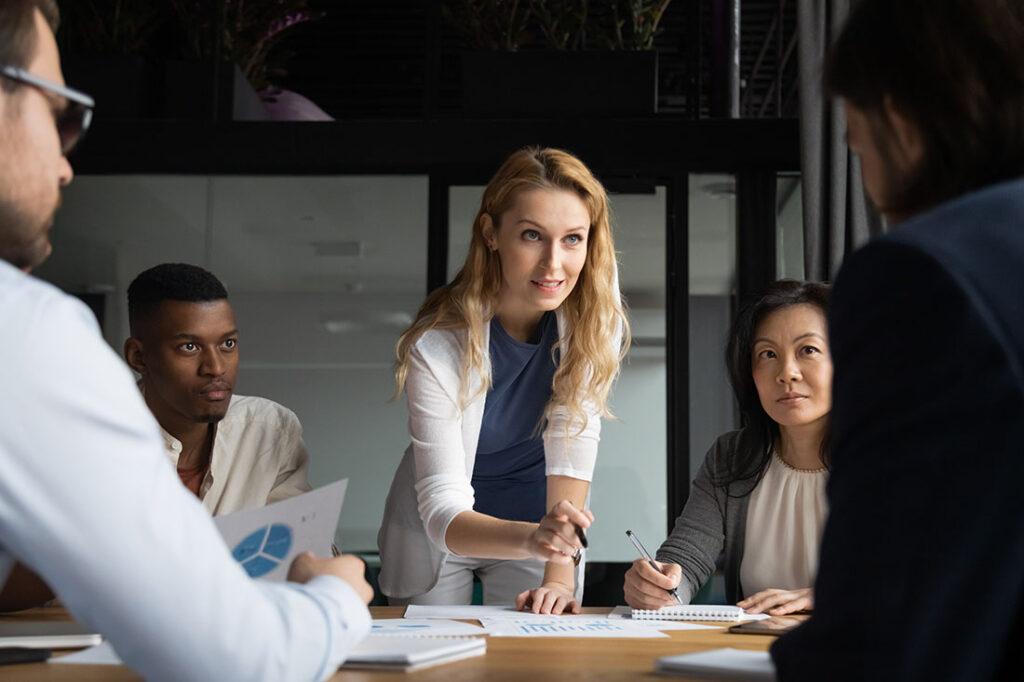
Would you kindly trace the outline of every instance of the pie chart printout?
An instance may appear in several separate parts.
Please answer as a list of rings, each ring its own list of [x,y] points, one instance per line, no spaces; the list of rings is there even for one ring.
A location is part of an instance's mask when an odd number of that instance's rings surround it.
[[[248,535],[235,546],[232,552],[233,557],[241,564],[251,578],[257,578],[274,570],[287,557],[293,541],[292,529],[288,525],[280,524],[273,524],[263,527]]]
[[[348,479],[342,479],[316,489],[264,506],[224,514],[213,518],[228,550],[250,577],[267,581],[285,581],[292,560],[302,552],[310,552],[320,557],[331,556],[332,540],[337,537],[337,527]]]

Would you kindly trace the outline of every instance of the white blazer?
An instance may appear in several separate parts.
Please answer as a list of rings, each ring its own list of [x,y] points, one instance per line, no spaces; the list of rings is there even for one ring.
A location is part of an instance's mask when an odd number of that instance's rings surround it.
[[[411,350],[406,388],[411,442],[400,462],[388,495],[378,541],[381,559],[380,588],[389,597],[407,598],[425,593],[435,586],[449,552],[444,539],[449,524],[455,516],[474,507],[474,493],[471,482],[486,397],[483,391],[462,409],[459,400],[465,334],[457,329],[435,329],[422,334]],[[588,420],[581,433],[564,406],[554,408],[543,436],[547,476],[558,475],[590,481],[593,474],[600,432],[600,412],[592,402],[584,405]],[[478,371],[468,378],[467,396],[473,396],[483,384]],[[559,309],[556,313],[560,338],[564,335],[565,317]],[[483,349],[488,350],[490,325],[484,329]]]

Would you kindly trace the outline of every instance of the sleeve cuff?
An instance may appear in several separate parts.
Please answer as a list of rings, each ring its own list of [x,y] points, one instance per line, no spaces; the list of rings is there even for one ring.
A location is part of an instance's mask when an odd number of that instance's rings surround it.
[[[336,603],[340,618],[335,624],[339,624],[343,632],[342,636],[351,644],[356,643],[369,633],[371,626],[371,617],[367,606],[352,587],[345,580],[333,575],[320,575],[308,581],[305,586],[321,593],[330,594]]]
[[[586,470],[577,469],[563,466],[546,467],[545,474],[548,476],[558,475],[559,476],[564,476],[581,480],[591,482],[593,477],[593,468]]]

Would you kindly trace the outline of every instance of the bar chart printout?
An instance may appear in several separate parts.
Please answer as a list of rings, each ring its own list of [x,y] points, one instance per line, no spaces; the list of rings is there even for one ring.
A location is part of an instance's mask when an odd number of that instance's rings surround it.
[[[480,620],[490,636],[505,637],[573,637],[596,638],[662,638],[668,636],[652,628],[633,623],[612,621],[605,617],[556,616],[547,618],[497,619],[481,618]]]

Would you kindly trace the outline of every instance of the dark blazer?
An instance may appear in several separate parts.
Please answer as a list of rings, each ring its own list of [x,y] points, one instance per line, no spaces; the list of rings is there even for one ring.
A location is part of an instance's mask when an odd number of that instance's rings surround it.
[[[915,218],[849,257],[834,287],[829,331],[834,363],[833,464],[828,490],[830,513],[822,543],[813,618],[771,647],[780,680],[957,680],[1022,679],[1024,580],[1024,178],[967,194]]]

